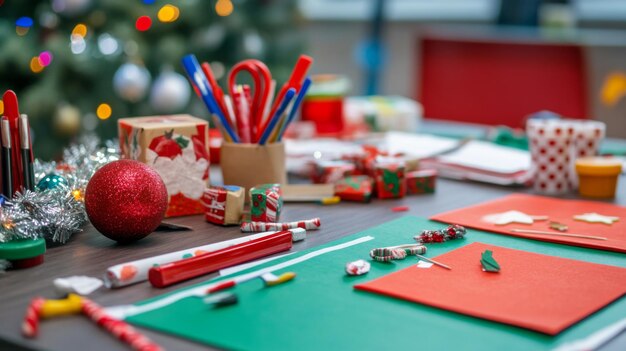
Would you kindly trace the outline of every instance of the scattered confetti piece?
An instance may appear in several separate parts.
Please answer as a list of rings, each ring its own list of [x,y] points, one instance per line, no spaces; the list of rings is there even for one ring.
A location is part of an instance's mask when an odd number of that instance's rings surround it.
[[[324,205],[333,205],[337,204],[341,202],[341,198],[338,196],[334,196],[330,197],[324,198],[319,201],[319,204]]]
[[[279,285],[283,283],[287,282],[295,278],[296,274],[293,272],[287,272],[277,276],[272,273],[267,273],[260,276],[260,278],[264,281],[266,286],[272,286]]]
[[[449,266],[442,263],[425,257],[420,255],[415,255],[419,258],[425,261],[449,270],[453,269]]]
[[[99,279],[91,277],[85,276],[71,276],[64,278],[58,278],[53,281],[53,284],[57,292],[62,294],[75,293],[81,295],[88,295],[98,289],[103,285],[103,281]]]
[[[232,305],[238,303],[238,296],[233,293],[220,293],[211,295],[202,300],[205,304],[212,305],[215,307],[222,307]]]
[[[416,266],[418,268],[427,269],[425,268],[430,268],[435,264],[426,261],[420,260],[419,260]]]
[[[483,271],[488,272],[499,272],[500,270],[500,266],[497,261],[493,258],[493,253],[491,250],[487,250],[482,253],[480,262],[482,266]]]
[[[397,206],[390,209],[394,212],[405,212],[409,210],[409,207],[407,206]]]
[[[345,269],[347,274],[353,276],[363,275],[369,272],[371,267],[370,263],[364,260],[360,259],[360,260],[349,262],[346,265]]]
[[[590,223],[601,223],[605,224],[610,225],[619,220],[619,217],[609,216],[602,215],[597,213],[585,213],[581,215],[575,215],[573,218],[578,221],[582,221]]]
[[[549,228],[552,229],[562,232],[566,232],[568,230],[568,226],[564,224],[557,222],[551,221],[549,224]]]
[[[533,216],[526,214],[522,212],[513,210],[501,213],[487,215],[483,217],[483,221],[491,223],[497,225],[505,225],[513,223],[526,224],[533,224],[535,220],[539,221],[542,220],[546,220],[549,218],[546,216]]]

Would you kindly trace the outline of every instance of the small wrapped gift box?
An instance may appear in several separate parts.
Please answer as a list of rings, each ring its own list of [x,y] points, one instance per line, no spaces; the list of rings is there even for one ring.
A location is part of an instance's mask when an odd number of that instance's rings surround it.
[[[433,169],[426,169],[422,170],[414,171],[406,173],[407,194],[426,194],[435,192],[436,181],[437,175],[437,171]]]
[[[338,160],[336,161],[318,161],[313,164],[311,178],[312,182],[318,184],[332,184],[355,171],[355,166],[353,163],[346,161]]]
[[[279,219],[283,204],[282,193],[279,184],[263,184],[252,188],[249,193],[251,202],[250,211],[250,221],[267,222],[277,222]]]
[[[205,212],[201,200],[209,180],[208,123],[204,120],[187,115],[161,116],[123,118],[118,120],[118,128],[121,154],[122,158],[138,160],[150,166],[158,172],[167,188],[168,196],[168,206],[165,216],[170,217],[198,214]]]
[[[404,163],[399,161],[386,161],[377,163],[376,168],[376,179],[375,177],[377,196],[381,199],[396,198],[400,198],[404,197],[406,193],[405,170]]]
[[[348,176],[338,181],[335,185],[335,196],[339,196],[342,201],[350,201],[367,202],[371,200],[371,198],[373,187],[373,181],[371,177],[363,175],[358,176]]]
[[[205,219],[209,222],[221,225],[238,225],[243,213],[245,201],[245,193],[243,188],[238,186],[228,186],[211,186],[205,189],[202,200],[205,207]]]
[[[371,177],[375,177],[375,173],[376,159],[379,157],[388,155],[384,152],[381,152],[376,146],[370,145],[361,145],[362,152],[356,154],[343,156],[342,160],[348,161],[354,164],[356,168],[348,175],[367,175]]]

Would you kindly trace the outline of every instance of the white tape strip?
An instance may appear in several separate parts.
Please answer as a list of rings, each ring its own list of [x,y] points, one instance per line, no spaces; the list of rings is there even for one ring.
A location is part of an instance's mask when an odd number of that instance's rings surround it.
[[[185,298],[195,296],[205,296],[208,289],[225,281],[225,279],[219,281],[201,285],[190,289],[175,293],[160,299],[143,305],[130,305],[114,306],[105,308],[106,313],[115,318],[124,319],[128,317],[162,308]],[[270,273],[285,268],[308,260],[321,255],[373,240],[373,236],[366,236],[344,243],[317,250],[296,258],[265,268],[249,273],[238,276],[232,279],[237,283],[241,283],[258,277],[266,273]]]

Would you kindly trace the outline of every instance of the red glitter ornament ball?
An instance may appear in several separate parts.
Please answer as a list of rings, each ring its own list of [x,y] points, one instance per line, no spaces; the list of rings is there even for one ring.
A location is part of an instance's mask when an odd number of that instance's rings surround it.
[[[140,162],[131,160],[119,160],[108,164],[97,170],[87,185],[85,193],[85,208],[90,221],[96,229],[106,237],[119,242],[129,242],[141,239],[148,235],[158,227],[166,211],[168,200],[167,190],[161,178],[155,170]]]

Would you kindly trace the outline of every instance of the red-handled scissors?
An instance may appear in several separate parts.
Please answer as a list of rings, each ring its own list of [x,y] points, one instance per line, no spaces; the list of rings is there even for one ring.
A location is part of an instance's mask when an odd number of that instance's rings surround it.
[[[234,109],[237,120],[238,128],[249,123],[250,127],[251,142],[257,142],[257,131],[263,120],[263,116],[268,97],[270,93],[271,79],[271,73],[265,64],[259,60],[249,59],[236,64],[229,73],[228,87],[231,98],[237,94],[236,79],[237,74],[243,71],[247,71],[252,77],[254,84],[253,88],[254,92],[252,104],[250,111],[250,121],[242,120],[245,118],[237,108]]]

